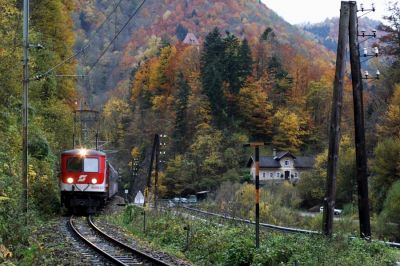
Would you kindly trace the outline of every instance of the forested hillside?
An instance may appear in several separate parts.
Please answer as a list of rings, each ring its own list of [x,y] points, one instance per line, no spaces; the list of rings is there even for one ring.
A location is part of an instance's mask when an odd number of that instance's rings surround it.
[[[22,190],[21,173],[22,159],[22,127],[21,122],[22,90],[22,20],[21,1],[9,0],[0,0],[0,7],[0,104],[0,137],[1,141],[0,150],[0,250],[4,251],[5,247],[10,248],[17,258],[28,251],[28,246],[32,247],[36,244],[28,241],[29,227],[25,227],[25,219],[21,213],[20,202]],[[71,142],[70,136],[72,131],[71,110],[70,104],[74,102],[77,96],[74,79],[59,79],[53,74],[44,79],[30,82],[29,99],[29,214],[27,218],[31,225],[35,224],[34,214],[38,214],[42,217],[59,211],[58,187],[56,177],[58,156],[60,151],[68,147]],[[30,41],[33,45],[39,43],[46,48],[42,50],[30,49],[30,60],[29,65],[31,77],[43,72],[60,62],[72,53],[72,47],[75,41],[70,13],[74,7],[70,1],[46,0],[31,0]],[[58,74],[75,74],[75,62],[65,64],[56,70]],[[5,254],[0,252],[0,263]]]
[[[223,34],[216,28],[206,36],[203,48],[186,45],[165,45],[155,49],[156,53],[137,68],[130,89],[130,98],[125,101],[115,96],[105,104],[105,123],[110,123],[115,130],[109,133],[113,144],[120,147],[142,146],[147,147],[153,133],[163,133],[169,136],[167,157],[166,180],[182,177],[182,189],[192,185],[191,193],[199,189],[214,188],[225,179],[239,180],[244,177],[240,171],[246,159],[240,145],[249,139],[256,139],[272,142],[276,148],[296,152],[304,151],[313,152],[318,151],[326,139],[330,96],[330,81],[333,69],[329,66],[316,65],[299,55],[295,57],[296,61],[291,66],[284,64],[283,55],[279,54],[279,44],[270,28],[260,35],[258,43],[252,51],[246,39],[241,40],[233,34]],[[182,193],[182,190],[168,189],[168,193]],[[310,85],[314,93],[309,93]],[[123,114],[115,110],[124,110]]]
[[[339,18],[331,18],[319,23],[301,25],[297,25],[305,31],[311,33],[314,38],[321,44],[333,52],[336,52],[339,26]],[[372,34],[372,31],[375,30],[378,38],[382,37],[385,33],[380,30],[379,26],[381,22],[369,19],[367,16],[360,18],[359,23],[360,34],[362,30],[367,34]],[[367,47],[376,43],[376,39],[372,38],[361,45]]]
[[[192,32],[202,43],[207,35],[214,27],[219,27],[222,33],[228,31],[240,38],[246,38],[252,47],[258,43],[259,36],[269,27],[274,31],[275,36],[280,42],[279,51],[286,56],[285,60],[290,60],[296,54],[319,59],[330,64],[334,59],[333,55],[307,37],[296,27],[291,25],[278,16],[275,12],[257,0],[238,1],[234,0],[225,1],[205,0],[147,0],[141,10],[127,26],[123,33],[118,37],[91,74],[90,80],[82,81],[82,87],[96,103],[103,103],[106,93],[119,87],[126,87],[131,68],[152,55],[155,47],[168,43],[174,45],[183,40],[188,32]],[[98,56],[111,40],[115,34],[130,17],[141,1],[111,1],[107,0],[87,1],[77,0],[77,7],[75,11],[74,18],[77,35],[77,48],[84,46],[89,38],[93,40],[91,47],[80,61],[82,75],[94,64]],[[94,30],[101,24],[114,9],[116,10],[98,32],[94,35]]]
[[[117,147],[123,151],[116,155],[122,157],[125,163],[129,160],[129,148],[142,146],[142,150],[149,147],[152,134],[164,132],[169,136],[169,156],[186,153],[196,138],[215,133],[219,136],[211,139],[225,144],[215,143],[212,165],[211,175],[219,175],[229,170],[231,176],[243,176],[238,170],[245,159],[237,154],[237,147],[232,147],[232,143],[239,143],[238,139],[227,141],[230,132],[242,142],[249,138],[264,138],[275,143],[276,147],[293,151],[318,151],[325,144],[329,109],[330,93],[329,89],[333,78],[334,55],[310,39],[304,37],[299,29],[287,23],[266,6],[257,1],[147,1],[138,14],[97,63],[98,57],[141,1],[120,2],[111,4],[107,1],[78,1],[74,14],[75,25],[78,36],[76,50],[90,42],[90,48],[80,60],[79,74],[90,71],[89,77],[79,83],[87,101],[93,102],[95,107],[109,98],[104,107],[105,119],[105,128],[113,128],[106,136],[112,149]],[[197,47],[181,44],[188,31],[192,33],[199,39],[201,45]],[[216,166],[224,161],[222,154],[228,148],[230,159],[235,166]],[[203,43],[210,37],[210,55],[204,55]],[[220,73],[216,82],[213,76],[214,66]],[[213,38],[208,34],[218,25],[218,30]],[[213,186],[221,182],[213,176]],[[200,156],[200,161],[210,155],[206,153]],[[313,88],[313,95],[309,94],[309,85]],[[211,151],[210,147],[203,147],[204,152]],[[204,173],[197,173],[190,176],[208,175]],[[187,88],[181,92],[177,86]],[[228,63],[230,69],[222,69]],[[209,146],[208,140],[200,140]],[[321,113],[314,112],[322,108]],[[206,130],[218,130],[213,133]],[[101,25],[101,30],[94,30]],[[207,91],[203,88],[211,86]]]

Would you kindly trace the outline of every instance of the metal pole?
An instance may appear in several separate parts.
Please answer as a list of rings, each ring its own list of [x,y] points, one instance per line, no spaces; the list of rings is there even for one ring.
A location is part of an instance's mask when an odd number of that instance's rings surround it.
[[[146,211],[147,210],[143,209],[143,232],[146,233]]]
[[[95,124],[96,129],[95,140],[96,150],[98,150],[98,146],[99,130],[99,125],[100,121],[99,118],[99,114],[97,113],[95,113],[95,122],[96,126]]]
[[[131,161],[131,168],[130,177],[129,181],[130,179],[129,190],[131,191],[130,195],[131,194],[130,198],[132,199],[131,202],[134,201],[134,196],[135,196],[133,191],[134,189],[133,190],[134,178],[134,159],[132,156]]]
[[[327,177],[326,194],[324,200],[323,227],[323,231],[326,236],[332,236],[333,219],[335,203],[337,167],[338,159],[340,136],[340,126],[342,106],[345,70],[346,66],[346,55],[347,37],[349,22],[349,7],[348,2],[341,1],[341,5],[339,25],[339,32],[337,52],[336,67],[333,96],[331,115],[331,123],[330,128],[328,156]]]
[[[130,175],[131,175],[129,187],[130,187],[131,193],[130,192],[131,196],[130,197],[132,200],[133,201],[135,197],[134,192],[134,186],[135,180],[138,174],[139,160],[138,158],[134,157],[132,157],[131,162],[131,170]]]
[[[256,247],[258,250],[259,246],[259,201],[260,197],[259,192],[259,145],[255,146],[255,182],[256,194],[256,198],[255,215],[256,215],[255,219],[256,225],[255,224],[256,242]]]
[[[160,141],[159,136],[157,133],[155,136],[155,174],[155,186],[154,193],[155,209],[157,210],[158,191],[158,181],[159,163],[159,159],[160,145]]]
[[[186,225],[184,228],[185,231],[186,229],[186,243],[184,251],[188,251],[189,250],[189,246],[190,232],[190,225]]]
[[[29,65],[28,67],[29,59],[29,4],[29,0],[24,0],[23,13],[23,112],[22,116],[23,116],[22,122],[23,124],[23,144],[23,150],[22,181],[22,185],[23,189],[22,194],[22,208],[26,215],[26,222],[27,224],[28,202],[28,139],[28,100],[29,78]]]
[[[76,116],[77,112],[75,109],[74,113],[74,117],[73,128],[73,143],[72,148],[75,149],[75,142],[76,126]]]
[[[153,167],[154,158],[154,154],[156,150],[156,146],[157,134],[155,134],[151,155],[149,168],[146,185],[144,200],[144,206],[146,206],[148,199],[149,190],[151,186],[151,178]]]
[[[354,114],[355,138],[356,152],[356,156],[358,195],[359,218],[360,224],[360,235],[364,238],[371,238],[368,192],[367,161],[365,142],[364,112],[363,101],[363,88],[360,58],[359,52],[358,31],[357,3],[354,1],[349,2],[350,8],[350,22],[349,26],[350,46],[350,56],[352,79],[353,92]]]
[[[260,188],[259,179],[259,171],[260,167],[259,162],[259,147],[265,145],[265,143],[263,142],[253,142],[248,144],[244,144],[244,147],[255,147],[255,182],[256,194],[255,219],[255,225],[256,243],[256,247],[258,250],[259,246],[259,203],[260,199],[259,186]]]
[[[95,120],[96,126],[95,124],[96,130],[96,150],[100,149],[99,148],[99,140],[100,124],[99,114],[96,110],[95,115]]]

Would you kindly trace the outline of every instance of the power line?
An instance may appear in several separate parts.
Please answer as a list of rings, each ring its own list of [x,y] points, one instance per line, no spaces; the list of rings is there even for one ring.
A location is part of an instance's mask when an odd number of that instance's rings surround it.
[[[103,22],[96,30],[94,34],[96,34],[103,26],[110,18],[112,15],[113,14],[115,13],[120,4],[121,4],[122,0],[120,0],[115,6],[113,10],[108,14],[106,18]]]
[[[118,31],[110,42],[100,55],[95,62],[90,68],[87,72],[86,75],[87,75],[91,72],[101,59],[109,48],[119,35],[126,27],[137,13],[144,4],[146,1],[147,0],[143,0],[141,4],[138,6],[134,12],[129,18],[119,31]]]
[[[41,74],[40,73],[34,76],[33,80],[39,80],[47,76],[56,69],[61,66],[68,62],[72,59],[76,57],[87,49],[90,45],[93,40],[93,38],[100,30],[110,18],[116,11],[120,4],[121,4],[122,0],[120,0],[110,13],[108,14],[106,18],[101,24],[94,32],[86,45],[78,51],[72,55],[49,69],[45,72]]]

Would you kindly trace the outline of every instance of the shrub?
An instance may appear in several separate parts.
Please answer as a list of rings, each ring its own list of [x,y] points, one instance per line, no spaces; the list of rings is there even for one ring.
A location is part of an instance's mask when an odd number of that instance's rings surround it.
[[[382,228],[382,233],[387,236],[392,240],[396,241],[400,241],[400,203],[399,205],[400,199],[400,180],[392,185],[387,194],[384,204],[383,210],[379,217],[379,227]]]
[[[254,241],[247,236],[241,236],[234,239],[230,243],[225,252],[224,257],[224,264],[226,265],[239,266],[250,265],[252,262],[255,249]]]
[[[47,140],[40,136],[34,136],[32,140],[30,141],[29,146],[29,152],[32,157],[38,159],[38,160],[42,160],[46,158],[49,154],[50,148],[48,143]]]

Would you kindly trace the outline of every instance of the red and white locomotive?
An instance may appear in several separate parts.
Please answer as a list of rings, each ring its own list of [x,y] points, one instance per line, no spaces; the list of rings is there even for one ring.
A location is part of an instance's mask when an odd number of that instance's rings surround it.
[[[118,174],[108,161],[105,153],[97,150],[89,149],[75,149],[66,151],[61,154],[61,171],[60,178],[61,204],[75,213],[78,209],[84,209],[90,213],[94,212],[118,192]]]

